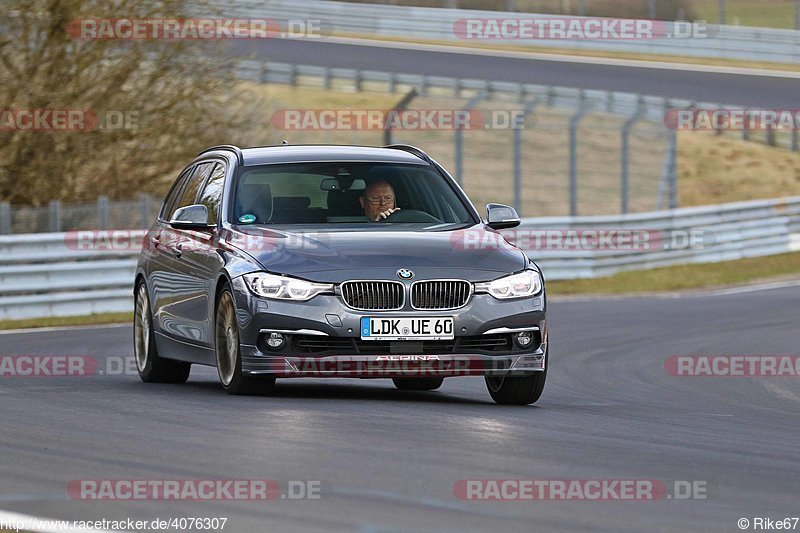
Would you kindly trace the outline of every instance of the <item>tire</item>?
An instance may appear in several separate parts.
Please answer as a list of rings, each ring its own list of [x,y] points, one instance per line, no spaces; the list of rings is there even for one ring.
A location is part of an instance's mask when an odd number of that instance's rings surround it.
[[[543,391],[545,384],[547,371],[549,364],[547,354],[545,354],[545,370],[529,376],[485,376],[485,380],[488,391],[494,401],[499,404],[510,405],[527,405],[535,403],[540,397]]]
[[[236,320],[236,311],[234,299],[230,289],[227,285],[220,293],[215,313],[215,355],[218,373],[221,385],[226,392],[233,395],[262,395],[271,393],[275,381],[275,377],[262,377],[256,378],[245,376],[242,372],[242,363],[240,349],[238,324]]]
[[[166,359],[159,356],[157,349],[153,327],[152,313],[149,303],[149,299],[145,283],[141,281],[137,286],[135,296],[134,331],[134,355],[138,373],[140,378],[143,382],[158,383],[185,383],[190,375],[191,363]]]
[[[418,391],[429,391],[437,389],[442,385],[444,378],[430,377],[432,378],[392,378],[393,382],[397,389],[401,390]]]

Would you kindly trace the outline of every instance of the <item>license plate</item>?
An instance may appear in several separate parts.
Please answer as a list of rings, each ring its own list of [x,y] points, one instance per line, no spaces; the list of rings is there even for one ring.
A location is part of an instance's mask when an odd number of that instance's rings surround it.
[[[378,318],[372,317],[361,317],[361,340],[450,340],[454,338],[453,317]]]

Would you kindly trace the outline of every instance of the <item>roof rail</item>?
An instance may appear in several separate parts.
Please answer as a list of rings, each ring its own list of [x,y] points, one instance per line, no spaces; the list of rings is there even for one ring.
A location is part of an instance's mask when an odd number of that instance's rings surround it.
[[[244,165],[244,156],[242,151],[239,147],[232,145],[219,145],[210,147],[197,154],[198,156],[211,151],[228,151],[232,152],[236,155],[239,165]]]
[[[434,165],[434,161],[421,149],[410,145],[400,144],[393,144],[382,147],[388,149],[393,149],[405,151],[414,155],[427,162],[432,165]]]

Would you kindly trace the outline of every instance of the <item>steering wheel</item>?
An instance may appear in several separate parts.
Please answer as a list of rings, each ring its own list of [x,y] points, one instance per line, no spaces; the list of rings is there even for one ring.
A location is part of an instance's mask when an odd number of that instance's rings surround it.
[[[426,212],[417,210],[411,210],[401,209],[391,214],[380,222],[411,223],[442,223],[442,221]]]

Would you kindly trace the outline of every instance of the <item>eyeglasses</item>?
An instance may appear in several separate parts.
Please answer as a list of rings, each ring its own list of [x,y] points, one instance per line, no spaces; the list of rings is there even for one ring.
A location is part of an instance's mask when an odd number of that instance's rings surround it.
[[[370,204],[379,204],[384,203],[389,204],[394,202],[394,195],[386,195],[382,196],[378,195],[372,195],[365,198]]]

